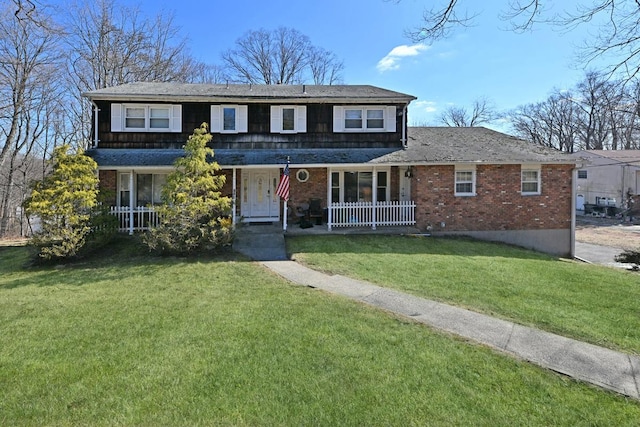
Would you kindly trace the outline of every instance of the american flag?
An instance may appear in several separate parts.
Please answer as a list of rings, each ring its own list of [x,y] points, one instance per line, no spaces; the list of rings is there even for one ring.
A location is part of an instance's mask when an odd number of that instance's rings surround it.
[[[290,178],[289,163],[285,167],[281,176],[280,181],[276,190],[276,195],[277,195],[286,201],[289,199],[290,191]]]

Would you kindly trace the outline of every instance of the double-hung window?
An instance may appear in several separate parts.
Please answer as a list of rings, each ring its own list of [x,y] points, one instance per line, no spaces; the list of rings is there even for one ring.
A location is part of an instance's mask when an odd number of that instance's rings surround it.
[[[306,125],[307,121],[306,112],[306,106],[280,105],[282,106],[271,106],[270,113],[270,129],[271,133],[305,133],[307,129]]]
[[[587,170],[578,170],[577,174],[577,178],[580,179],[587,179],[588,177]]]
[[[521,195],[536,195],[541,194],[541,177],[540,168],[535,166],[531,166],[523,165],[521,171]]]
[[[455,196],[476,196],[476,173],[475,168],[467,167],[455,167]]]
[[[333,126],[334,132],[396,132],[396,106],[334,106],[333,121]]]
[[[246,133],[248,130],[248,107],[245,105],[211,105],[211,133]]]
[[[121,104],[111,104],[111,131],[116,132],[182,132],[181,105]]]

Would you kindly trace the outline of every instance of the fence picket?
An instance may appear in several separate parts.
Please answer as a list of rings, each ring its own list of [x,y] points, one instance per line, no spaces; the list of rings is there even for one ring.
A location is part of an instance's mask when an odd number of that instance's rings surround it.
[[[415,225],[415,203],[412,201],[393,201],[389,202],[379,202],[375,205],[371,202],[356,202],[334,203],[330,204],[331,214],[331,222],[330,227],[355,227],[370,226],[374,228],[377,226],[386,226]],[[373,214],[375,208],[375,217]]]

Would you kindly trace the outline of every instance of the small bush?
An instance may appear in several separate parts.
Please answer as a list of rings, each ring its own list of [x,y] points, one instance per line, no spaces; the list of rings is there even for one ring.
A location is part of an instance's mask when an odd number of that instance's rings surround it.
[[[614,258],[616,262],[627,263],[631,263],[635,264],[640,265],[640,249],[636,250],[626,250],[621,253]]]

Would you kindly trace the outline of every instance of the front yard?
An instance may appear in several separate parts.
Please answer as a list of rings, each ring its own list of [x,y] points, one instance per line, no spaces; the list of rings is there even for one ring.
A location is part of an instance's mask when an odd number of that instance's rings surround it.
[[[191,259],[149,257],[126,238],[100,256],[69,266],[24,268],[26,248],[0,247],[0,425],[478,425],[636,425],[640,415],[639,403],[544,370],[358,303],[285,282],[260,266],[233,254]],[[381,237],[357,244],[348,239],[304,248],[304,238],[297,243],[299,258],[328,257],[330,247],[350,269],[375,268],[368,276],[379,276],[402,256],[413,259],[403,267],[423,264],[417,276],[444,283],[464,276],[478,264],[465,260],[479,258],[501,274],[512,276],[503,283],[514,283],[531,272],[524,263],[534,262],[550,268],[552,261],[534,254],[479,247],[455,240],[434,249],[418,239],[399,241],[389,249],[390,240]],[[474,285],[472,273],[461,288],[473,289],[491,284],[487,281]],[[620,290],[620,297],[638,300],[630,286]],[[516,300],[524,295],[515,287],[501,291]],[[608,269],[593,269],[593,273],[618,280]],[[448,257],[451,269],[443,270],[444,257]]]
[[[399,236],[334,236],[297,237],[287,239],[288,250],[295,259],[313,268],[364,280],[427,298],[449,303],[595,344],[640,355],[640,274],[565,260],[561,260],[539,253],[505,245],[461,239],[403,237]]]

